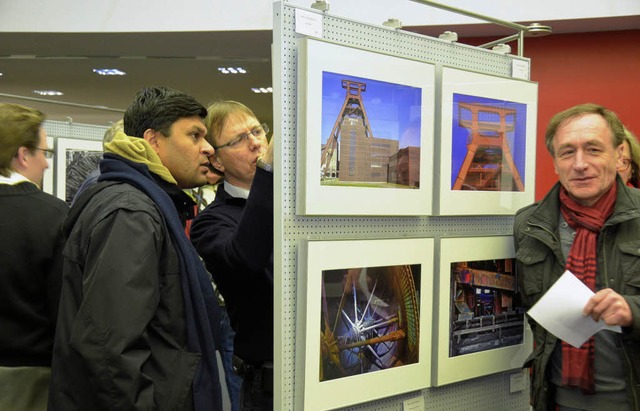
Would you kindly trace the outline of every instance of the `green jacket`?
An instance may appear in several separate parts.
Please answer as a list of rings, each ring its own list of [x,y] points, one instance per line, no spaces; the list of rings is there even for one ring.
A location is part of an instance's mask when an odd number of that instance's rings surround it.
[[[632,409],[640,410],[640,282],[640,190],[626,187],[617,178],[618,190],[614,211],[603,227],[598,237],[597,254],[597,272],[600,282],[623,296],[631,307],[633,318],[633,326],[623,328],[623,333],[619,335],[622,359],[627,368],[627,387]],[[559,217],[559,196],[560,184],[556,183],[544,199],[518,211],[515,218],[514,231],[520,297],[525,308],[530,308],[565,271],[565,261],[562,253],[558,227]],[[534,367],[531,382],[531,400],[534,411],[555,409],[553,386],[547,379],[547,367],[558,339],[529,318],[534,337],[534,351],[526,361],[524,367]]]

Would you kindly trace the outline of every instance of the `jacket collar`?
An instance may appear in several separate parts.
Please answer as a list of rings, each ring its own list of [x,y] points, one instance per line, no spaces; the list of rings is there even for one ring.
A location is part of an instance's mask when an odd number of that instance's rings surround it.
[[[640,217],[640,192],[638,189],[629,187],[624,184],[619,177],[617,179],[618,189],[615,207],[612,214],[605,225],[605,226],[612,225]]]
[[[560,208],[559,193],[561,185],[558,181],[539,203],[535,210],[528,219],[527,223],[541,226],[552,232],[557,232]]]

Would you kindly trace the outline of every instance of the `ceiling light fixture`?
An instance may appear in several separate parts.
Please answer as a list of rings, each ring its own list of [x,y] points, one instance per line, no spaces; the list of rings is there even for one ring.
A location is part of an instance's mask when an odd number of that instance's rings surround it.
[[[456,32],[449,31],[445,31],[445,32],[439,35],[439,39],[450,42],[457,42],[458,40],[458,36]]]
[[[330,7],[330,2],[328,1],[322,0],[318,0],[311,4],[311,8],[319,10],[325,12],[329,11]]]
[[[251,88],[252,91],[257,94],[265,93],[272,93],[273,91],[272,87],[262,87],[258,88]]]
[[[113,68],[105,68],[101,69],[93,69],[92,71],[97,74],[99,75],[108,76],[114,76],[118,75],[119,76],[126,75],[126,72]]]
[[[223,74],[245,74],[247,73],[246,69],[245,69],[241,67],[218,67],[218,71],[222,73]]]
[[[397,18],[389,18],[384,22],[383,21],[382,25],[388,27],[395,29],[401,29],[402,27],[402,21]]]
[[[64,94],[65,93],[55,90],[33,90],[34,93],[37,94],[44,96],[60,96]]]

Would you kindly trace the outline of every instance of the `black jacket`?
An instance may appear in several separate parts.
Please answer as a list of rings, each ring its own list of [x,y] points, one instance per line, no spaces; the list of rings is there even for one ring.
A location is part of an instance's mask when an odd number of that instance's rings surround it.
[[[27,366],[50,366],[62,274],[62,248],[64,243],[61,228],[62,223],[68,212],[68,207],[65,202],[40,190],[37,186],[28,181],[14,185],[0,184],[0,366],[8,367]]]
[[[273,360],[273,247],[274,243],[273,206],[273,173],[257,168],[248,199],[231,197],[225,190],[223,185],[219,187],[214,202],[196,217],[191,228],[191,240],[206,265],[225,300],[232,327],[236,333],[234,341],[235,354],[247,362],[258,363]]]
[[[167,233],[167,228],[157,207],[144,193],[128,184],[102,182],[89,189],[73,207],[64,227],[68,237],[64,252],[64,275],[57,333],[54,349],[50,410],[127,410],[131,409],[192,410],[191,384],[201,355],[186,351],[184,307],[177,252]]]
[[[628,188],[618,179],[617,196],[614,210],[599,234],[597,250],[597,274],[603,284],[622,295],[630,306],[633,317],[633,326],[623,328],[623,333],[618,336],[622,363],[626,366],[627,388],[632,409],[640,411],[640,351],[638,347],[640,340],[640,190]],[[565,263],[561,248],[558,225],[559,217],[559,184],[555,185],[543,200],[518,211],[515,219],[514,232],[520,294],[524,306],[531,307],[565,271]],[[555,410],[553,386],[547,379],[550,358],[558,339],[530,319],[535,345],[534,351],[526,362],[525,367],[533,367],[531,393],[533,410]]]

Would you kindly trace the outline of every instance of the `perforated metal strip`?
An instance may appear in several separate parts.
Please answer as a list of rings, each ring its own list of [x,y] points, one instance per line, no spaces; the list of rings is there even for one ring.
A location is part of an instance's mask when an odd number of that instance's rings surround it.
[[[297,283],[297,255],[300,239],[354,239],[420,237],[436,238],[458,236],[511,235],[513,217],[474,216],[468,217],[312,217],[295,215],[296,170],[296,103],[297,97],[296,40],[301,35],[295,34],[294,19],[295,7],[287,4],[275,3],[274,8],[274,118],[277,136],[281,141],[276,176],[276,239],[275,258],[276,278],[275,282],[276,338],[276,410],[295,410],[296,395],[301,395],[301,387],[295,386],[303,380],[295,371],[301,366],[295,352],[304,348],[305,341],[298,324]],[[323,15],[323,38],[340,44],[402,57],[500,76],[510,76],[512,57],[498,54],[465,45],[448,43],[436,39],[349,20],[329,15]],[[346,408],[350,410],[402,410],[402,401],[420,395],[424,397],[425,409],[434,410],[529,410],[527,390],[509,394],[509,374],[503,373],[442,387],[425,389],[421,392],[402,395]]]
[[[61,137],[64,138],[70,138],[86,140],[93,140],[102,141],[104,134],[108,128],[108,126],[103,126],[66,122],[50,120],[45,120],[44,126],[48,136],[56,139]]]

